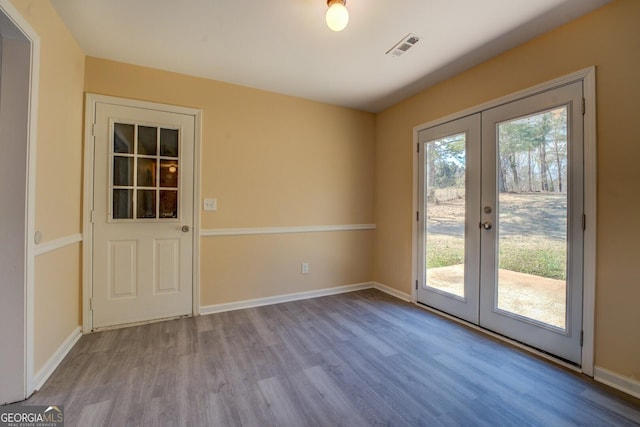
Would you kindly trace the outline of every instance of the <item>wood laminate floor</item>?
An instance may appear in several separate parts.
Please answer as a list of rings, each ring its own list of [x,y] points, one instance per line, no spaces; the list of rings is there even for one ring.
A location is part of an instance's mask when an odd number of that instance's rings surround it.
[[[637,400],[626,398],[580,375],[574,374],[477,332],[374,290],[357,292],[95,333],[83,336],[39,392],[23,403],[30,405],[64,405],[66,426],[371,426],[375,425],[396,426],[623,426],[640,425],[640,406]]]

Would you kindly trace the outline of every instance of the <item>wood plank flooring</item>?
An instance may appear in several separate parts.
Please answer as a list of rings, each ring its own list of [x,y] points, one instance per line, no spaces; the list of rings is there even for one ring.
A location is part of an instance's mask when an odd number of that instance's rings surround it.
[[[375,290],[357,292],[95,333],[83,336],[40,391],[24,404],[64,405],[66,426],[393,426],[625,426],[640,425],[640,403],[589,380],[491,338]]]

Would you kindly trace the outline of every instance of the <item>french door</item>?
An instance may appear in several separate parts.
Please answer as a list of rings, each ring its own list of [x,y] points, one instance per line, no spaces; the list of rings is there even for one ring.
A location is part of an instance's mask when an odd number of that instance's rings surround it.
[[[577,82],[487,110],[421,131],[419,135],[420,162],[419,267],[418,301],[576,364],[581,364],[583,220],[583,143],[582,82]]]
[[[476,325],[479,321],[480,230],[478,226],[480,220],[481,128],[481,114],[475,114],[420,132],[420,172],[419,189],[421,211],[419,217],[423,238],[419,239],[419,276],[418,300]]]

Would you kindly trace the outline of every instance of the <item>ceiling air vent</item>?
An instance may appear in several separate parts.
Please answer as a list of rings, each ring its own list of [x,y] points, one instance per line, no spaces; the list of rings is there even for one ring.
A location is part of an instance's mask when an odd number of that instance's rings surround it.
[[[394,57],[398,57],[413,47],[420,41],[420,37],[414,34],[408,34],[408,35],[386,52],[386,54]]]

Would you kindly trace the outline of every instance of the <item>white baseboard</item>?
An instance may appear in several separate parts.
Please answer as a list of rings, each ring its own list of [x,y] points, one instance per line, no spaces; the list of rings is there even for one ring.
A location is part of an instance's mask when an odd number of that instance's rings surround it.
[[[628,394],[637,398],[640,398],[640,380],[630,377],[624,376],[610,370],[596,366],[594,369],[594,379],[597,381],[607,385]]]
[[[395,297],[402,300],[406,302],[411,302],[411,295],[397,290],[377,282],[374,282],[373,285],[374,288]]]
[[[34,377],[34,390],[36,391],[40,389],[55,370],[64,358],[74,346],[80,338],[82,336],[81,327],[77,327],[72,332],[64,341],[57,350],[47,361],[42,368],[38,371]]]
[[[200,307],[200,314],[205,315],[235,310],[262,306],[319,297],[355,291],[373,288],[374,284],[370,282],[363,283],[326,288],[317,290],[286,294],[270,297],[246,300],[236,302],[219,304]]]

